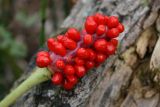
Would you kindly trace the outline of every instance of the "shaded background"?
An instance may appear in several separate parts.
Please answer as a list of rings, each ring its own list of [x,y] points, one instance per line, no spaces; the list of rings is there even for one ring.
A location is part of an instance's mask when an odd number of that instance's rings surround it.
[[[7,93],[8,93],[10,88],[12,87],[13,83],[16,79],[20,77],[20,76],[26,68],[28,63],[30,60],[32,56],[44,42],[46,38],[48,38],[58,27],[64,19],[69,13],[72,7],[76,2],[78,0],[0,0],[0,100]]]

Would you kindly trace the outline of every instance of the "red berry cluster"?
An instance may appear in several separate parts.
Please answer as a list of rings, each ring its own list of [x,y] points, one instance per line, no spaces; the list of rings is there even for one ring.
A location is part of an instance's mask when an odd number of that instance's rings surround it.
[[[95,67],[96,67],[102,63],[111,55],[115,53],[118,42],[116,38],[120,33],[124,31],[124,27],[119,21],[117,17],[113,16],[108,17],[99,13],[95,14],[95,15],[87,17],[87,18],[84,25],[85,29],[81,32],[74,28],[70,28],[66,33],[62,35],[58,35],[56,39],[52,38],[49,38],[47,42],[48,48],[49,48],[49,52],[43,51],[39,52],[37,55],[36,63],[38,67],[47,67],[53,71],[54,71],[54,73],[52,79],[53,84],[57,85],[61,85],[65,88],[63,89],[69,90],[73,88],[76,84],[78,81],[78,79],[83,77],[87,72],[89,70]]]

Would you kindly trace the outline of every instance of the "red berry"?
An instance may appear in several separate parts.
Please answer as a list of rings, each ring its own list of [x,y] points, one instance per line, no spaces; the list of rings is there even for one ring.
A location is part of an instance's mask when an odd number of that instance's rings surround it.
[[[104,62],[106,58],[106,55],[101,53],[98,53],[96,59],[97,62],[100,63]]]
[[[67,37],[63,37],[63,41],[62,44],[67,48],[71,50],[73,50],[77,47],[77,43],[71,39]]]
[[[94,17],[94,19],[98,25],[102,24],[103,26],[105,23],[105,18],[102,14],[98,13],[96,13]]]
[[[38,57],[41,56],[49,57],[50,56],[48,52],[46,51],[41,51],[39,52],[38,52],[36,56]]]
[[[116,48],[113,43],[109,42],[107,44],[106,53],[109,55],[111,55],[115,53],[116,49]]]
[[[51,38],[52,39],[48,39],[48,46],[49,50],[50,50],[59,55],[64,56],[66,55],[66,50],[64,46],[59,42],[58,42]]]
[[[86,64],[86,68],[89,69],[93,68],[95,65],[96,64],[92,61],[87,61]]]
[[[79,41],[80,39],[80,34],[78,30],[74,28],[70,28],[69,30],[68,28],[67,35],[68,33],[67,37],[75,41]]]
[[[105,16],[105,25],[107,25],[109,18],[108,16]]]
[[[85,24],[85,28],[87,32],[87,33],[92,34],[94,34],[96,32],[97,26],[96,22],[93,20],[87,19],[89,20],[86,20]]]
[[[94,16],[89,16],[85,19],[88,20],[93,20],[94,22]]]
[[[120,33],[124,31],[124,27],[120,22],[117,27],[117,29],[118,29]]]
[[[75,63],[78,65],[84,65],[85,61],[84,63],[84,60],[78,57],[75,58]]]
[[[47,41],[47,45],[50,50],[53,50],[53,46],[57,43],[55,39],[51,38],[50,37]]]
[[[77,56],[80,58],[85,59],[89,58],[89,54],[87,50],[84,48],[79,48],[77,51]]]
[[[80,66],[76,65],[75,68],[76,73],[77,77],[81,78],[82,77],[86,74],[86,70],[84,66]]]
[[[87,49],[87,50],[89,53],[89,59],[90,61],[94,61],[96,58],[96,53],[91,49]]]
[[[107,26],[110,28],[114,28],[114,27],[118,26],[119,22],[118,18],[115,16],[110,16],[107,22]]]
[[[93,41],[93,39],[92,35],[88,34],[86,34],[83,39],[84,44],[87,45],[91,45]]]
[[[95,41],[94,46],[97,51],[102,52],[106,52],[107,42],[105,39],[99,39]]]
[[[106,34],[106,36],[110,38],[114,38],[118,37],[119,33],[119,30],[116,28],[111,28],[113,29],[109,29]]]
[[[61,85],[63,80],[63,76],[62,73],[58,72],[55,72],[53,75],[52,79],[51,79],[53,83],[53,84],[57,85]]]
[[[38,56],[36,59],[36,65],[41,68],[46,67],[51,63],[51,59],[49,57],[43,56]]]
[[[69,90],[73,89],[74,85],[73,83],[72,85],[72,83],[68,81],[64,81],[63,87],[65,90]]]
[[[74,75],[75,74],[75,70],[73,66],[68,64],[69,65],[66,65],[64,69],[64,73],[67,75]]]
[[[106,31],[106,26],[104,25],[99,25],[97,28],[96,34],[99,36],[103,35]]]
[[[71,83],[75,85],[78,81],[77,77],[73,75],[68,75],[67,78],[67,80]]]
[[[63,38],[64,36],[62,35],[58,35],[57,37],[57,41],[62,43],[63,42]]]
[[[111,39],[110,41],[116,48],[118,44],[118,40],[116,39]]]
[[[55,51],[53,51],[57,54],[62,55],[60,56],[65,56],[66,54],[66,50],[64,46],[60,43],[57,43],[57,45],[55,45]]]
[[[65,64],[63,60],[57,60],[56,63],[56,67],[60,69],[63,69],[65,66]]]

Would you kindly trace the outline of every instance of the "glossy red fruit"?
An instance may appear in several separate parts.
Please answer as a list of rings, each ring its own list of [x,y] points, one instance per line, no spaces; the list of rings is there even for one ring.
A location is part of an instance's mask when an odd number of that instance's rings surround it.
[[[38,52],[36,56],[39,57],[40,56],[44,56],[49,57],[50,56],[48,52],[46,51],[42,51]]]
[[[49,39],[48,39],[47,43],[49,50],[50,50],[59,55],[64,56],[66,55],[66,50],[64,46],[63,47],[62,43],[58,42],[51,38]]]
[[[96,34],[98,35],[96,36],[100,36],[103,35],[106,31],[106,26],[104,25],[99,25],[97,28]]]
[[[57,42],[55,39],[51,38],[50,37],[47,41],[47,45],[49,49],[50,50],[54,50],[53,47]]]
[[[87,49],[87,50],[89,53],[89,59],[90,61],[94,61],[96,59],[96,55],[95,51],[94,51],[91,49]]]
[[[77,77],[81,78],[86,74],[86,70],[84,66],[80,66],[76,65],[75,67],[75,71],[77,72],[75,72]]]
[[[75,70],[73,66],[68,64],[68,65],[65,66],[64,70],[64,74],[69,75],[74,75],[75,74]]]
[[[96,64],[92,61],[87,61],[86,64],[86,68],[89,69],[93,68],[95,65]]]
[[[96,59],[97,62],[100,63],[104,62],[106,58],[106,55],[101,53],[98,53]]]
[[[63,42],[63,38],[64,36],[62,35],[58,35],[57,37],[57,41],[62,43]]]
[[[114,28],[107,30],[106,36],[109,38],[115,38],[119,36],[119,30],[117,28]]]
[[[113,43],[109,42],[107,44],[106,53],[109,55],[111,55],[115,53],[116,49],[116,48]]]
[[[67,48],[71,50],[73,50],[77,47],[77,43],[73,40],[67,37],[63,37],[62,44]]]
[[[56,67],[60,69],[64,69],[65,65],[64,61],[59,59],[56,61]]]
[[[86,34],[83,39],[84,44],[87,45],[91,45],[93,41],[93,39],[92,35],[88,34]]]
[[[87,19],[85,23],[85,28],[87,32],[87,33],[92,34],[94,34],[96,32],[97,26],[96,22],[94,20],[88,19]]]
[[[76,76],[72,75],[68,75],[67,78],[67,80],[71,83],[75,85],[76,83],[77,85],[78,80]]]
[[[118,40],[116,39],[111,39],[110,41],[116,48],[118,44]]]
[[[61,55],[61,56],[65,56],[66,54],[66,50],[64,46],[63,47],[62,43],[58,42],[54,47],[55,50],[54,51],[55,53]]]
[[[80,58],[85,59],[89,58],[89,54],[87,50],[88,49],[83,48],[79,48],[77,51],[77,56]]]
[[[63,56],[67,55],[66,54],[66,48],[61,44],[63,43],[58,42],[57,43],[54,47],[54,50],[53,51],[57,54]]]
[[[110,28],[113,28],[118,26],[119,22],[118,18],[115,16],[110,16],[107,22],[107,26]]]
[[[72,83],[68,81],[64,81],[63,88],[66,90],[70,90],[74,88],[74,84],[72,84]]]
[[[117,29],[118,29],[120,33],[124,31],[124,27],[120,22],[117,27]]]
[[[62,73],[58,72],[55,72],[52,77],[52,79],[51,79],[53,84],[57,85],[61,85],[63,80],[63,76]]]
[[[51,59],[49,57],[43,56],[38,56],[36,59],[36,65],[41,68],[46,67],[51,63]]]
[[[94,16],[89,16],[85,19],[87,20],[91,20],[95,21],[94,18]]]
[[[105,18],[102,14],[98,13],[97,12],[94,16],[94,19],[98,25],[102,24],[103,26],[105,23]]]
[[[103,53],[104,52],[106,51],[107,43],[108,42],[104,39],[99,39],[97,40],[96,40],[94,44],[94,48],[98,51]]]
[[[109,18],[108,16],[105,16],[105,25],[107,25]]]
[[[78,57],[75,58],[75,63],[78,65],[84,65],[85,61],[84,63],[84,60]]]
[[[75,41],[79,41],[80,39],[80,34],[78,30],[74,28],[70,28],[69,30],[68,28],[67,35],[68,33],[67,37]]]

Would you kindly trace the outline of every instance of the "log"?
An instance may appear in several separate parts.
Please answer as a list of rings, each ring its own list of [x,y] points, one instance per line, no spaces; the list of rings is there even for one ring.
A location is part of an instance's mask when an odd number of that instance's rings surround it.
[[[73,8],[70,14],[64,21],[55,34],[64,32],[67,28],[71,27],[75,27],[79,29],[83,29],[83,24],[86,17],[96,12],[100,12],[107,15],[114,15],[118,16],[125,27],[125,32],[121,34],[119,38],[120,44],[119,44],[117,53],[109,58],[106,62],[96,69],[90,70],[88,74],[78,83],[74,90],[70,91],[66,91],[59,87],[55,86],[49,81],[46,82],[35,87],[23,95],[12,107],[160,107],[159,89],[160,85],[156,85],[160,82],[160,73],[153,70],[152,71],[153,67],[160,68],[159,66],[160,62],[155,62],[159,55],[157,50],[159,49],[159,41],[157,36],[160,28],[160,19],[157,17],[160,17],[159,11],[160,9],[160,0],[79,0]],[[21,78],[15,83],[14,88],[25,79],[30,74],[32,70],[35,66],[35,57],[33,57],[30,63],[28,68]],[[151,66],[151,70],[149,66]]]

